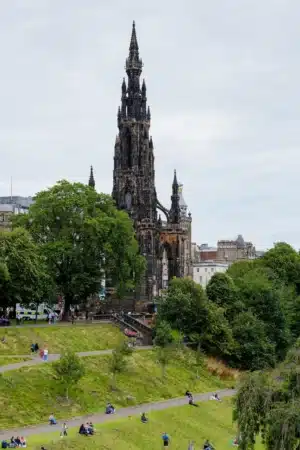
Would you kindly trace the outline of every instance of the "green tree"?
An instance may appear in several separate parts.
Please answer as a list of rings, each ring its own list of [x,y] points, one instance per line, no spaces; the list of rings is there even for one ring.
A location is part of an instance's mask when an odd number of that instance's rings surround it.
[[[299,253],[295,250],[288,244],[283,242],[280,242],[275,244],[273,248],[266,252],[261,261],[264,266],[269,268],[277,275],[280,280],[286,284],[292,284],[296,286],[298,295],[300,295],[300,257]]]
[[[39,249],[27,231],[21,228],[17,228],[11,232],[0,232],[0,259],[2,262],[2,278],[4,275],[4,285],[2,284],[1,306],[3,310],[10,306],[15,306],[16,302],[26,305],[42,301],[45,289],[45,281],[48,277],[47,270],[43,256],[40,254]]]
[[[172,332],[172,329],[168,322],[162,320],[156,325],[155,330],[155,337],[153,342],[155,346],[164,347],[166,347],[173,343],[174,339]]]
[[[195,333],[201,336],[201,345],[205,351],[218,355],[228,354],[233,344],[230,326],[224,314],[224,309],[219,307],[207,299],[206,295],[201,286],[190,279],[173,279],[167,292],[167,294],[159,309],[159,318],[168,322],[172,328],[177,329],[185,335],[189,335]]]
[[[5,314],[6,313],[5,308],[5,304],[6,306],[9,302],[8,296],[8,292],[10,277],[9,271],[7,265],[4,261],[0,261],[0,309],[4,309],[1,311]]]
[[[209,300],[218,305],[227,309],[232,306],[236,299],[236,288],[234,283],[232,279],[228,274],[224,273],[215,273],[208,283],[206,288],[206,292]]]
[[[243,450],[253,450],[255,446],[256,437],[261,434],[267,450],[280,450],[284,449],[299,450],[300,442],[300,401],[299,350],[296,348],[290,352],[284,364],[280,377],[273,379],[272,373],[255,372],[244,376],[239,386],[234,405],[233,418],[237,423],[240,441],[239,448]]]
[[[117,375],[118,374],[125,371],[127,366],[128,361],[128,357],[132,355],[133,351],[133,349],[129,346],[127,341],[124,341],[113,350],[111,358],[109,367],[111,375],[112,375],[111,385],[112,389],[116,389]]]
[[[240,280],[239,287],[239,295],[248,310],[252,311],[255,316],[265,324],[266,334],[271,343],[274,343],[276,347],[276,352],[279,358],[284,358],[289,342],[289,332],[285,315],[280,300],[280,291],[278,288],[277,283],[271,280],[266,272],[262,269],[255,269],[245,274],[245,276]]]
[[[15,220],[16,224],[20,224],[28,229],[44,255],[50,272],[54,279],[59,292],[64,298],[64,318],[68,315],[70,306],[85,301],[89,295],[99,293],[104,275],[118,291],[122,295],[126,289],[134,289],[140,278],[145,267],[144,258],[139,255],[138,243],[135,238],[132,221],[124,211],[117,210],[110,196],[98,193],[89,187],[79,183],[70,183],[66,181],[61,181],[49,189],[38,193],[27,215],[18,216]]]
[[[244,370],[259,370],[268,367],[274,367],[276,361],[275,348],[274,343],[271,343],[266,333],[266,328],[264,323],[256,317],[249,311],[240,313],[236,316],[232,324],[232,331],[235,344],[230,358],[231,362],[234,366]]]
[[[156,349],[157,360],[161,367],[162,373],[163,380],[166,376],[166,370],[169,363],[173,356],[174,352],[174,348],[170,343],[170,345],[162,347],[158,346]]]
[[[85,370],[84,365],[78,356],[74,353],[68,351],[62,355],[62,356],[58,361],[53,364],[53,369],[55,373],[62,385],[64,389],[65,393],[67,399],[69,399],[69,390],[75,386],[85,374]]]

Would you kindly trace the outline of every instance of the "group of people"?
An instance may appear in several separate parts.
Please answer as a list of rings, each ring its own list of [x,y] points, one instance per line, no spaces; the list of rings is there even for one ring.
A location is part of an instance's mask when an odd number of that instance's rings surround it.
[[[8,448],[26,448],[27,446],[26,440],[23,436],[21,437],[17,436],[19,437],[12,437],[9,442],[4,440],[3,440],[1,444],[1,448],[5,449]]]
[[[86,423],[81,425],[79,430],[79,434],[81,435],[90,436],[94,435],[95,431],[94,425],[90,421],[88,424],[88,422]]]

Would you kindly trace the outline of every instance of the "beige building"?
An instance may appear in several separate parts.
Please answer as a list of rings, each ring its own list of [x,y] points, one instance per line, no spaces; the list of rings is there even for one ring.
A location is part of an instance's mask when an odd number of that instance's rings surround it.
[[[26,213],[28,210],[28,208],[26,208],[12,204],[1,204],[0,202],[0,231],[11,231],[12,228],[11,221],[13,215],[18,214]]]
[[[195,263],[193,266],[193,278],[194,282],[201,285],[204,289],[206,287],[211,278],[215,273],[221,272],[225,273],[228,268],[229,265],[225,263],[220,263],[213,261],[205,261],[207,262],[203,262]]]
[[[252,259],[256,259],[256,250],[252,242],[245,241],[242,235],[238,235],[237,240],[222,240],[218,241],[217,246],[217,250],[216,261],[222,263],[226,263],[230,264],[236,261],[243,260]]]

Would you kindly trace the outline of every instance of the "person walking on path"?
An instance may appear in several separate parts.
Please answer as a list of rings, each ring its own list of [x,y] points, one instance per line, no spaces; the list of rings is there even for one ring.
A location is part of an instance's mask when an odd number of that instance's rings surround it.
[[[48,361],[48,348],[44,348],[43,355],[43,359],[44,361]]]
[[[62,429],[60,436],[62,438],[68,435],[67,431],[68,429],[67,425],[68,424],[64,423],[63,422]]]
[[[165,431],[162,436],[163,444],[164,447],[168,447],[170,442],[170,438],[168,434]]]

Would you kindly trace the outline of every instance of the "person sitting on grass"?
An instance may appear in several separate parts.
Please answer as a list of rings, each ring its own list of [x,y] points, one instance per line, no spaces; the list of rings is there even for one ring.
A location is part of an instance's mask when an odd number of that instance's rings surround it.
[[[45,450],[47,449],[43,446],[42,445],[41,450]]]
[[[9,448],[9,443],[7,441],[3,440],[1,443],[1,448],[4,449]]]
[[[21,435],[20,442],[20,446],[21,448],[25,448],[27,447],[27,443],[25,438],[22,436]]]
[[[57,423],[57,422],[52,412],[49,417],[49,424],[52,425],[56,425]]]
[[[38,343],[35,343],[35,350],[33,350],[37,353],[39,349],[39,347]]]
[[[147,419],[146,415],[144,411],[141,415],[141,422],[143,423],[147,423],[148,421],[148,417]]]
[[[207,439],[204,444],[203,449],[204,450],[215,450],[212,444],[210,443],[208,439]]]
[[[221,401],[221,400],[218,394],[217,393],[213,394],[210,398],[210,400]]]
[[[90,435],[93,435],[95,431],[95,430],[94,426],[92,422],[91,422],[87,424],[88,426],[88,431]]]
[[[79,434],[87,436],[88,434],[88,433],[84,425],[85,424],[81,424],[79,431]]]
[[[185,394],[188,398],[192,397],[192,393],[191,392],[187,390]]]
[[[31,352],[34,353],[35,351],[35,345],[33,342],[31,345]]]
[[[116,411],[113,405],[109,403],[108,403],[106,407],[106,409],[105,413],[108,414],[114,414]]]

